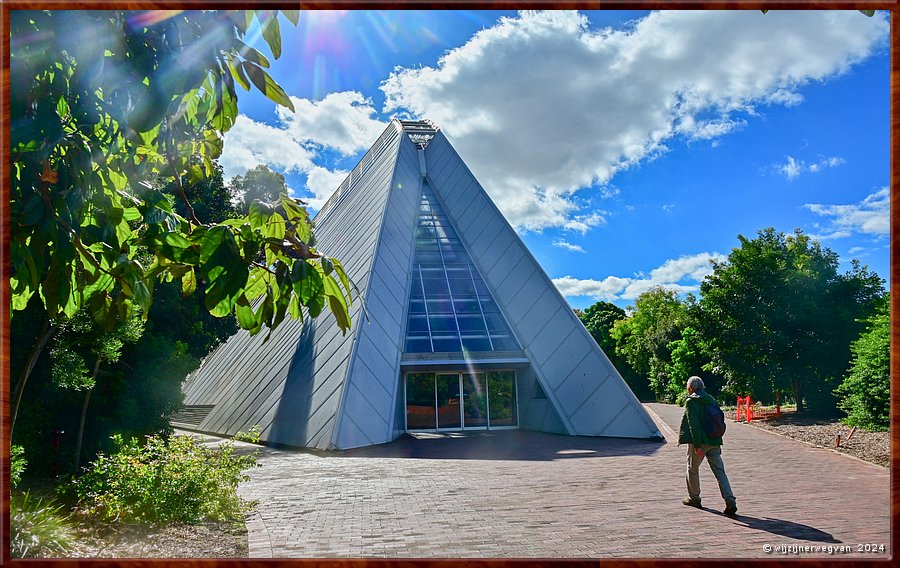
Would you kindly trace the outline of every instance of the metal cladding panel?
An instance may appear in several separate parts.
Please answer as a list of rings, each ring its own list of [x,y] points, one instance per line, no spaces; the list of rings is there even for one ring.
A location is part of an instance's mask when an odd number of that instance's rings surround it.
[[[258,423],[262,429],[262,439],[266,442],[326,449],[330,447],[354,341],[362,326],[363,314],[360,299],[356,298],[351,312],[352,330],[342,336],[331,311],[325,311],[316,319],[305,318],[305,324],[288,318],[265,341],[266,329],[252,337],[242,330],[210,355],[184,385],[186,404],[215,404],[214,408],[199,426],[199,430],[229,435]],[[364,294],[369,286],[372,263],[394,172],[401,135],[398,127],[392,123],[315,219],[318,251],[341,261],[349,277]]]
[[[562,296],[441,132],[437,132],[425,150],[429,180],[482,276],[494,295],[531,363],[536,377],[562,421],[565,431],[571,434],[598,435],[607,430],[612,435],[642,438],[659,436],[658,429],[594,340],[588,343],[589,355],[583,353],[584,341],[576,342],[568,356],[582,357],[582,378],[556,375],[541,365],[559,351],[568,353],[567,341],[564,345],[561,338],[580,335],[584,339],[592,339]],[[517,242],[524,257],[510,268],[511,262],[498,262],[493,246],[511,240]],[[639,419],[614,428],[611,421],[629,406]],[[554,347],[548,334],[540,335],[545,328],[551,328],[560,334]],[[569,384],[559,397],[556,390],[574,378],[575,382]],[[547,339],[539,347],[539,339]]]
[[[349,391],[342,405],[333,447],[344,449],[389,442],[395,438],[395,410],[399,387],[400,366],[407,301],[415,227],[422,178],[417,150],[407,136],[403,136],[399,148],[394,175],[372,264],[372,273],[365,300],[370,322],[360,324],[356,349],[348,376]]]
[[[537,379],[531,366],[517,371],[520,416],[519,421],[520,428],[553,433],[565,434],[566,430],[553,407],[546,398],[535,398],[538,391],[536,387]]]

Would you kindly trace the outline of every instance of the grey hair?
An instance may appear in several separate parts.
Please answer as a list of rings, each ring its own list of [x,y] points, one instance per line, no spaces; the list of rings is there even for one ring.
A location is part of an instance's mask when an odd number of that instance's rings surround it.
[[[694,392],[698,392],[704,390],[705,386],[704,382],[700,377],[696,376],[691,376],[687,382],[687,388]]]

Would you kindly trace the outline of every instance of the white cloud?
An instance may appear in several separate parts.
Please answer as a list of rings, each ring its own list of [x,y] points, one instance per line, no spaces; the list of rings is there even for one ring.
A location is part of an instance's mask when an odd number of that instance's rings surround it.
[[[869,250],[866,248],[868,247],[855,246],[853,247],[852,247],[848,250],[848,254],[852,255],[855,254]]]
[[[349,172],[340,170],[336,171],[332,171],[319,166],[313,166],[307,173],[307,189],[313,194],[312,198],[303,197],[311,207],[318,210],[322,206],[341,183],[345,179]]]
[[[695,254],[667,260],[660,266],[650,271],[649,277],[641,274],[631,278],[610,276],[601,281],[590,279],[577,279],[568,275],[561,278],[552,279],[554,283],[563,295],[570,297],[584,296],[606,301],[623,300],[631,300],[655,286],[662,286],[680,293],[694,292],[699,290],[699,283],[713,271],[711,261],[721,262],[727,259],[725,255],[715,252]]]
[[[882,13],[868,19],[853,11],[674,11],[654,12],[625,30],[589,29],[586,18],[575,12],[522,12],[474,35],[466,44],[447,53],[436,66],[397,70],[381,85],[386,97],[385,112],[398,111],[435,120],[513,225],[534,230],[565,225],[584,212],[573,197],[577,189],[608,182],[615,173],[666,151],[665,141],[677,136],[693,139],[714,139],[742,126],[758,105],[797,105],[803,100],[797,89],[812,81],[827,80],[886,45],[889,23]]]
[[[291,96],[296,112],[292,113],[284,107],[276,107],[277,116],[290,137],[300,143],[335,149],[346,157],[371,147],[388,124],[372,118],[376,112],[371,101],[355,90],[328,94],[322,101],[312,101]]]
[[[569,219],[563,224],[563,228],[567,230],[580,232],[583,235],[587,233],[591,228],[607,223],[605,218],[603,215],[607,212],[603,211],[598,211],[585,215],[577,215]]]
[[[802,166],[791,156],[787,156],[787,162],[783,165],[779,167],[779,172],[783,174],[787,179],[791,180],[797,177],[800,173]]]
[[[570,243],[562,239],[558,239],[552,242],[552,245],[573,252],[579,252],[584,253],[586,252],[584,248],[578,245]]]
[[[830,157],[822,157],[816,162],[809,164],[802,160],[798,160],[788,154],[786,163],[776,166],[775,170],[790,180],[794,179],[804,172],[817,173],[827,168],[833,168],[845,163],[844,159],[836,156]]]
[[[345,156],[353,155],[371,146],[387,125],[371,117],[375,112],[370,101],[354,90],[330,94],[320,101],[291,97],[297,112],[293,113],[282,107],[275,108],[280,124],[276,127],[255,121],[244,115],[239,115],[232,129],[225,135],[226,141],[220,161],[226,178],[241,174],[262,163],[278,171],[303,173],[307,175],[307,190],[313,197],[303,196],[311,207],[318,209],[345,178],[348,171],[330,169],[313,161],[320,159],[320,150],[331,149]]]
[[[803,206],[818,216],[831,217],[831,233],[817,237],[821,239],[830,239],[847,237],[854,233],[859,233],[875,235],[880,237],[888,235],[890,230],[890,189],[886,186],[868,196],[858,203],[842,205],[807,204]]]
[[[281,171],[305,171],[312,166],[313,153],[302,146],[285,131],[253,120],[243,115],[239,115],[231,129],[226,133],[223,152],[219,160],[226,178],[242,174],[260,164],[267,164]]]

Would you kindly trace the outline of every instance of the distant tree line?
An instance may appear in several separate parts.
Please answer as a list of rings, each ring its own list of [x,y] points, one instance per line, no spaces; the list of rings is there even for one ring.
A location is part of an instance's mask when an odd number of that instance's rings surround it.
[[[827,417],[844,412],[850,424],[879,429],[888,427],[889,405],[889,302],[883,279],[853,259],[849,271],[840,273],[838,255],[798,229],[790,236],[767,227],[751,239],[739,236],[740,245],[722,262],[713,262],[713,272],[701,283],[699,297],[689,293],[683,300],[676,292],[658,286],[640,295],[626,311],[608,302],[598,302],[578,314],[581,320],[621,373],[639,398],[682,403],[687,377],[700,374],[721,401],[729,401],[742,394],[765,403],[795,403],[799,412],[808,411]]]

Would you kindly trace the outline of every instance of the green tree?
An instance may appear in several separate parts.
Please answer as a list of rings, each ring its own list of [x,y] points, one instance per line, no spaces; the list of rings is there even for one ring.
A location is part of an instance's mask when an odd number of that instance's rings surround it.
[[[309,217],[299,202],[283,194],[275,204],[252,203],[247,215],[217,223],[202,223],[192,205],[190,187],[214,172],[214,159],[221,154],[224,134],[231,128],[238,114],[236,83],[248,91],[252,84],[272,100],[293,110],[291,100],[265,71],[269,59],[242,41],[255,18],[275,59],[282,54],[278,11],[217,12],[11,11],[10,16],[10,81],[15,84],[10,101],[10,240],[12,309],[18,313],[36,296],[45,309],[47,321],[32,350],[35,362],[57,324],[87,306],[97,321],[111,328],[116,316],[137,308],[148,315],[156,282],[179,282],[188,296],[203,282],[205,306],[215,317],[235,313],[240,326],[253,332],[275,327],[286,317],[317,316],[328,304],[343,331],[349,327],[350,284],[339,262],[316,250]],[[12,392],[11,426],[15,423],[18,407],[32,365],[26,365]],[[156,181],[173,184],[186,215],[177,214],[172,199],[153,185]],[[154,261],[144,264],[135,255],[149,249]],[[299,12],[291,10],[282,13],[296,25]]]
[[[671,353],[670,344],[681,337],[681,331],[686,321],[686,308],[675,291],[659,287],[654,287],[638,296],[628,318],[616,322],[610,334],[615,343],[615,350],[618,355],[624,358],[636,373],[647,378],[651,390],[659,402],[675,402],[675,396],[670,388],[666,366],[671,363]]]
[[[636,396],[643,400],[651,397],[648,380],[637,374],[625,358],[617,354],[615,340],[611,335],[611,331],[616,322],[627,317],[625,310],[609,302],[599,301],[582,311],[576,309],[576,313],[586,328],[625,380]]]
[[[284,176],[279,173],[273,171],[265,165],[259,165],[243,174],[236,176],[230,181],[230,191],[241,200],[239,208],[244,213],[248,212],[251,204],[255,201],[267,203],[277,201],[280,195],[289,193]]]
[[[133,312],[109,330],[96,326],[87,310],[83,308],[73,317],[61,324],[50,352],[52,361],[51,374],[54,383],[60,387],[84,393],[76,436],[74,455],[74,471],[78,471],[80,467],[84,428],[91,399],[101,366],[116,363],[122,355],[122,350],[126,343],[134,343],[141,337],[144,327],[139,314]]]
[[[836,391],[841,398],[839,406],[847,415],[846,422],[851,425],[862,427],[872,430],[887,430],[890,425],[890,306],[889,295],[885,294],[879,301],[874,314],[866,320],[867,328],[851,346],[853,358],[851,367]]]
[[[230,187],[224,183],[222,166],[214,159],[212,173],[208,176],[193,183],[188,189],[191,196],[191,204],[195,214],[202,222],[208,224],[221,223],[229,219],[233,219],[242,216],[233,202],[235,196]],[[176,213],[183,216],[188,214],[185,204],[176,198],[174,205]],[[177,198],[177,185],[173,182],[169,182],[162,191],[167,194]]]
[[[772,402],[775,391],[790,392],[800,411],[809,403],[819,412],[834,410],[834,400],[821,395],[835,388],[831,383],[848,366],[850,341],[859,334],[857,319],[868,314],[874,300],[883,292],[883,281],[856,262],[847,274],[838,274],[838,255],[798,231],[788,236],[768,227],[751,240],[739,235],[741,246],[732,250],[726,261],[714,264],[714,272],[702,282],[699,316],[699,330],[709,349],[713,367],[723,374],[729,390]]]

